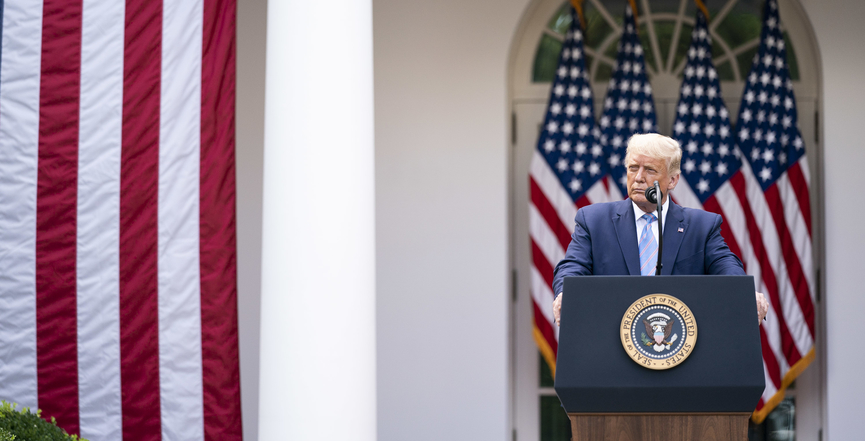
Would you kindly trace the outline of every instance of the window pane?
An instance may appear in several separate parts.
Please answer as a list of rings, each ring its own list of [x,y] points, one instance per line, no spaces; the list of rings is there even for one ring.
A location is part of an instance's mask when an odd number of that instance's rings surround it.
[[[618,51],[618,47],[621,42],[622,41],[618,40],[613,44],[608,45],[604,53],[604,55],[610,59],[611,60],[615,60],[617,59]]]
[[[674,69],[682,63],[686,56],[691,43],[691,35],[693,31],[693,26],[683,23],[682,24],[676,48],[676,52],[674,56],[674,62],[670,69]],[[679,76],[680,78],[684,75],[680,72]]]
[[[726,55],[718,41],[723,41],[733,52],[745,45],[754,45],[759,39],[762,23],[762,10],[763,0],[737,0],[731,10],[718,22],[713,34],[713,57],[717,58]],[[654,53],[655,49],[649,42],[646,23],[640,10],[639,35],[645,54],[646,64],[652,70],[656,70],[660,61],[662,71],[667,72],[684,63],[690,43],[691,26],[682,22],[678,41],[672,41],[676,22],[667,18],[655,20],[653,24],[658,41],[659,54]],[[553,82],[561,44],[554,34],[565,35],[572,21],[570,1],[564,1],[547,23],[548,30],[556,33],[542,36],[534,62],[533,83]],[[607,59],[616,59],[618,39],[603,45],[614,32],[612,25],[598,12],[593,2],[583,2],[586,24],[584,47],[589,50],[604,54]],[[591,60],[587,57],[587,68],[594,73],[592,81],[596,83],[608,82],[613,66],[599,59]],[[628,0],[604,0],[602,4],[618,27],[622,25],[622,13]],[[651,3],[650,7],[653,14],[669,13],[676,14],[681,0],[658,0]],[[752,48],[737,56],[739,80],[743,80],[750,70],[751,60],[757,48]],[[801,80],[795,51],[785,33],[788,61],[791,79],[795,81]],[[734,81],[736,76],[731,63],[729,67],[717,67],[723,81]],[[693,2],[687,1],[684,17],[693,17],[696,12]],[[714,3],[709,6],[713,22],[722,5]],[[670,50],[675,51],[672,66],[666,65]]]
[[[767,417],[762,424],[757,425],[749,421],[749,441],[795,441],[795,401],[793,397],[786,397]]]
[[[566,34],[572,21],[572,17],[570,11],[570,3],[566,1],[560,8],[547,25],[549,29],[562,35]]]
[[[640,21],[638,38],[639,36],[640,43],[644,51],[644,58],[647,71],[647,75],[649,74],[648,69],[657,70],[657,65],[655,59],[655,55],[651,44],[647,26],[644,21]],[[651,79],[650,74],[648,79]]]
[[[679,11],[680,0],[651,0],[649,3],[650,10],[652,14],[668,13],[675,14]],[[641,16],[645,14],[643,2],[637,2],[639,10]],[[689,4],[693,4],[693,1],[689,1]]]
[[[756,1],[740,0],[724,18],[722,22],[717,26],[716,31],[717,35],[725,41],[732,50],[738,47],[753,40],[758,39],[760,35],[762,11],[761,10],[762,0]]]
[[[586,17],[586,32],[585,41],[586,47],[595,49],[599,47],[602,42],[613,32],[613,28],[610,25],[598,11],[592,7],[588,7],[592,4],[588,2],[584,2],[584,13]]]
[[[739,65],[739,71],[740,77],[742,81],[746,81],[752,65],[754,56],[755,56],[759,49],[758,45],[742,53],[737,56],[737,60]]]
[[[718,73],[720,81],[734,81],[735,79],[734,74],[731,63],[729,62],[725,62],[718,66],[715,67]]]
[[[613,70],[611,65],[604,63],[600,63],[596,71],[596,74],[594,78],[594,81],[602,83],[609,81],[612,77]]]
[[[544,35],[539,44],[534,61],[532,81],[536,83],[551,83],[554,79],[559,57],[562,47],[562,42],[548,35]]]
[[[659,48],[661,52],[661,63],[666,64],[669,54],[669,50],[672,43],[672,39],[675,26],[675,22],[665,21],[655,21],[654,26],[655,32],[657,36]]]
[[[718,39],[713,38],[712,43],[712,57],[715,58],[725,55],[725,52],[721,46],[718,42]]]
[[[540,441],[571,441],[571,429],[569,419],[557,396],[541,396],[540,435]]]

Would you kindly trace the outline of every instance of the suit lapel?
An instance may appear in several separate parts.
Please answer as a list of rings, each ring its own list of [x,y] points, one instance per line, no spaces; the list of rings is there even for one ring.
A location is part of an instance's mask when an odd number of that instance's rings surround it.
[[[671,201],[669,205],[669,210],[666,217],[667,222],[664,226],[664,244],[662,260],[663,266],[661,270],[661,275],[670,275],[672,271],[678,252],[684,237],[687,232],[687,225],[684,221],[684,209]]]
[[[632,204],[630,198],[620,202],[620,206],[612,219],[616,230],[618,241],[630,275],[640,275],[639,251],[636,234],[636,221]]]

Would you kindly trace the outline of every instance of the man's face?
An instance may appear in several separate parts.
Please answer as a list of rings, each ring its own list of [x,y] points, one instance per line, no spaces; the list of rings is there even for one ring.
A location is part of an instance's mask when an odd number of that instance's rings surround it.
[[[648,187],[653,185],[654,181],[658,181],[665,200],[667,193],[675,187],[679,179],[679,175],[670,177],[665,159],[659,159],[639,154],[633,154],[628,158],[627,169],[627,186],[629,198],[633,201],[645,212],[650,212],[656,209],[656,204],[652,204],[647,201],[645,197],[645,192]]]

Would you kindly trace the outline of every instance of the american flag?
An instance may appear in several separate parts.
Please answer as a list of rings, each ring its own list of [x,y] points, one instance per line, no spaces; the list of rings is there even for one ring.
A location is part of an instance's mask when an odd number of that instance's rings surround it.
[[[784,397],[785,389],[807,366],[814,357],[814,286],[808,168],[803,141],[797,127],[797,117],[776,0],[765,2],[761,40],[745,88],[735,131],[731,129],[729,116],[720,97],[720,87],[717,73],[711,61],[711,41],[704,14],[698,10],[674,124],[673,134],[683,146],[682,179],[672,194],[677,202],[685,206],[700,208],[720,214],[727,227],[721,231],[732,251],[742,258],[747,273],[754,276],[757,289],[766,294],[770,304],[769,316],[760,326],[766,387],[752,418],[759,424]]]
[[[603,147],[610,172],[610,195],[617,200],[621,200],[627,195],[626,184],[627,179],[624,159],[628,139],[634,134],[641,133],[658,132],[651,85],[647,78],[644,53],[637,32],[634,4],[632,0],[625,8],[623,33],[620,39],[615,67],[604,102],[604,111],[599,123],[601,132],[600,140]]]
[[[563,45],[544,123],[530,167],[530,183],[529,226],[532,253],[531,286],[534,315],[534,338],[554,374],[558,335],[551,308],[554,297],[552,286],[554,267],[564,256],[569,243],[577,208],[593,203],[609,201],[609,197],[603,179],[606,174],[602,147],[597,141],[597,130],[594,123],[593,98],[586,68],[583,47],[583,35],[576,12],[572,9],[572,22]]]
[[[47,0],[41,1],[5,0],[2,4],[0,70],[0,398],[37,410],[69,432],[93,440],[220,440],[241,438],[236,293],[234,130],[235,0]]]

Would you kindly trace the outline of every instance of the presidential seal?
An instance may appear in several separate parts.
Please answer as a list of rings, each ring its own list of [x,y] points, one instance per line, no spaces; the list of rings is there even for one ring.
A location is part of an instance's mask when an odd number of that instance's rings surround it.
[[[628,308],[622,320],[620,328],[621,341],[626,352],[636,363],[653,370],[662,370],[674,367],[682,363],[692,353],[697,337],[697,324],[691,311],[681,300],[666,294],[650,294],[639,299]]]

